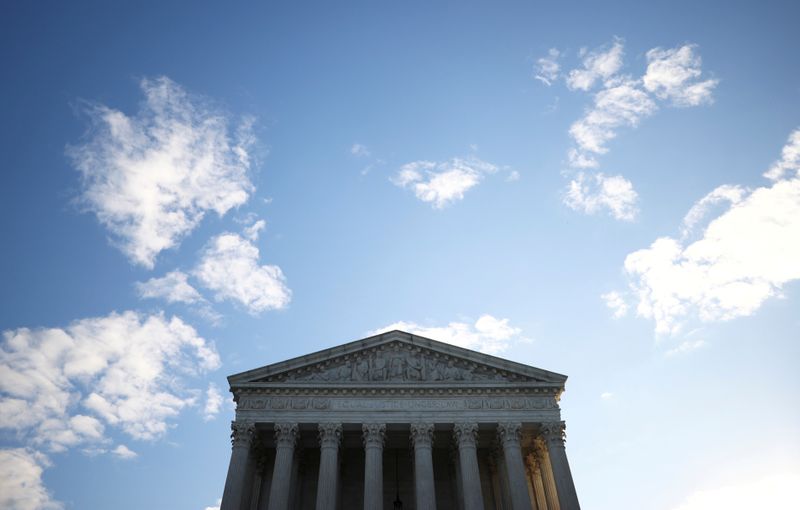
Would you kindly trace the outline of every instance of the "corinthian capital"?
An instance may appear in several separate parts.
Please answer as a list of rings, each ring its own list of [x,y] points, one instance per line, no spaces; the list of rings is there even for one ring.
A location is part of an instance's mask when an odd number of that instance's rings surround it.
[[[365,448],[375,447],[379,448],[383,448],[385,437],[386,424],[381,423],[362,423],[363,439]]]
[[[545,422],[540,424],[540,431],[545,441],[550,442],[558,442],[563,444],[566,436],[565,431],[566,426],[564,421],[555,421],[551,422]]]
[[[294,447],[297,441],[298,429],[297,423],[276,423],[274,426],[276,447]]]
[[[475,423],[456,423],[454,426],[454,437],[459,447],[466,446],[470,446],[475,447],[478,434],[478,425]]]
[[[419,447],[431,447],[433,442],[434,424],[432,423],[412,423],[410,426],[410,432],[412,445],[416,448]]]
[[[231,421],[231,441],[233,447],[250,447],[255,433],[255,424],[248,422]]]
[[[506,422],[498,424],[497,431],[498,437],[504,447],[507,445],[519,445],[521,438],[521,422]]]
[[[320,446],[323,448],[338,448],[341,440],[342,431],[342,427],[341,423],[321,423],[318,425]]]

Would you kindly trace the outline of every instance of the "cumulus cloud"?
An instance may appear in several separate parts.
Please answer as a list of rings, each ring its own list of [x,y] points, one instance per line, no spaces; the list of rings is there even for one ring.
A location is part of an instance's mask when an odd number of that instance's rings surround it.
[[[607,210],[616,219],[633,222],[638,212],[637,202],[638,196],[630,181],[621,176],[608,176],[602,173],[590,174],[580,172],[570,183],[564,199],[565,203],[574,210],[578,210],[588,214],[594,214],[602,210]]]
[[[210,421],[216,417],[220,410],[223,402],[223,398],[217,386],[210,382],[206,394],[206,401],[203,412],[204,421]]]
[[[644,88],[663,100],[669,100],[674,106],[695,106],[712,101],[712,91],[719,81],[714,79],[700,80],[701,72],[701,58],[696,52],[696,45],[688,44],[678,48],[669,49],[653,48],[646,53],[648,64],[647,70],[642,79]]]
[[[571,71],[566,76],[566,85],[573,90],[589,91],[599,83],[601,88],[592,95],[592,103],[580,118],[570,125],[569,134],[574,143],[567,153],[570,172],[578,172],[577,177],[572,179],[563,201],[574,209],[591,214],[604,209],[617,219],[631,221],[637,214],[637,195],[630,181],[620,176],[609,178],[600,173],[593,181],[583,173],[599,167],[598,157],[609,152],[609,144],[623,128],[636,128],[641,121],[657,112],[662,101],[671,106],[684,107],[710,103],[717,79],[702,79],[701,60],[695,45],[689,44],[669,49],[654,48],[647,52],[648,67],[641,77],[621,73],[624,51],[622,40],[616,39],[611,45],[591,51],[582,50],[582,67]],[[602,185],[623,186],[616,191],[622,194],[612,199]],[[587,188],[592,183],[596,191]]]
[[[63,508],[62,504],[54,500],[43,484],[42,475],[44,469],[50,465],[45,456],[30,449],[18,448],[11,449],[0,449],[0,508],[11,510],[59,510]]]
[[[789,509],[795,506],[792,502],[800,501],[800,473],[792,472],[767,475],[756,479],[751,479],[721,487],[698,490],[689,495],[685,501],[670,510],[707,510],[711,509],[746,510],[757,508]]]
[[[435,209],[440,209],[456,201],[463,199],[465,192],[479,183],[486,175],[495,173],[499,168],[495,165],[481,160],[473,156],[466,159],[456,158],[444,162],[416,161],[403,165],[400,169],[390,180],[396,186],[413,190],[417,198],[424,202],[431,203]]]
[[[577,89],[587,91],[599,80],[605,80],[616,74],[622,66],[624,53],[622,40],[615,40],[613,44],[607,49],[602,48],[594,51],[587,51],[585,48],[581,50],[583,68],[571,70],[566,77],[567,86],[571,89]]]
[[[560,70],[560,65],[558,61],[560,54],[559,50],[552,48],[548,51],[547,56],[539,58],[537,61],[535,78],[550,87],[554,81],[558,78]]]
[[[184,236],[195,228],[207,212],[213,211],[220,215],[246,202],[253,187],[247,175],[251,162],[250,150],[253,140],[250,119],[233,128],[229,117],[212,109],[206,100],[192,96],[176,83],[165,77],[143,80],[140,85],[145,97],[138,112],[131,116],[103,105],[94,105],[87,110],[92,122],[92,129],[85,143],[68,148],[68,153],[82,177],[82,200],[112,234],[115,241],[130,260],[151,269],[159,253],[178,244]]]
[[[213,346],[197,335],[194,329],[177,317],[167,318],[160,314],[146,316],[131,311],[75,321],[66,328],[17,329],[3,331],[4,342],[0,346],[0,428],[10,430],[33,443],[57,452],[82,443],[98,443],[106,441],[104,428],[109,425],[120,429],[135,439],[148,440],[160,437],[167,431],[170,419],[195,402],[192,392],[184,388],[187,378],[220,366],[219,356]]]
[[[244,236],[251,241],[255,241],[259,238],[260,233],[266,226],[266,222],[263,220],[256,220],[253,224],[249,226],[244,229]]]
[[[195,303],[202,302],[203,298],[200,294],[192,285],[188,283],[188,275],[178,270],[171,272],[160,278],[152,278],[145,282],[136,282],[136,288],[141,298],[158,298],[163,299],[170,303],[180,302],[183,303]]]
[[[624,299],[618,291],[612,291],[601,295],[601,299],[603,299],[609,309],[613,310],[613,318],[619,318],[623,317],[627,314],[628,306]]]
[[[220,510],[221,500],[221,498],[219,498],[214,506],[208,506],[203,510]]]
[[[121,444],[114,448],[111,452],[112,454],[121,459],[127,460],[132,459],[137,457],[138,455],[137,453],[131,450],[126,446]]]
[[[374,335],[393,330],[399,330],[452,344],[457,346],[480,351],[492,354],[504,351],[514,342],[527,340],[522,334],[522,329],[509,325],[509,319],[499,319],[485,313],[473,324],[465,322],[451,322],[445,326],[424,326],[413,322],[399,321],[373,331],[368,334]]]
[[[786,164],[782,179],[774,180],[771,186],[749,190],[728,186],[718,188],[699,201],[694,208],[704,209],[708,203],[718,202],[719,197],[727,197],[728,207],[709,222],[699,238],[693,241],[662,237],[653,242],[650,247],[633,252],[626,257],[624,265],[632,292],[638,302],[636,307],[638,315],[655,320],[657,333],[677,334],[686,320],[695,316],[703,321],[722,321],[752,314],[769,298],[782,295],[783,286],[800,278],[800,164],[783,158],[776,165]],[[798,142],[796,130],[786,144],[791,148]]]
[[[234,233],[224,233],[211,239],[203,251],[200,261],[193,271],[193,275],[207,288],[214,292],[216,301],[231,300],[241,303],[252,315],[266,310],[286,308],[291,298],[291,291],[286,285],[285,277],[279,266],[269,265],[259,265],[259,249],[250,241]]]

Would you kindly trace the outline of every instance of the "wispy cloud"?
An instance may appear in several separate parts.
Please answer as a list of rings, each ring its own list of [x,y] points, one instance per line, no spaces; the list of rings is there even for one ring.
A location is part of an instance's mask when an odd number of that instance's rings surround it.
[[[551,86],[554,81],[558,78],[560,70],[560,65],[558,61],[560,54],[559,49],[551,48],[546,56],[538,59],[537,58],[535,79],[539,80],[547,86]]]
[[[355,143],[351,146],[350,151],[351,155],[358,157],[370,157],[371,153],[368,148],[364,145],[359,143]]]
[[[153,440],[167,432],[169,420],[196,402],[191,391],[184,389],[187,378],[218,367],[221,361],[213,346],[197,335],[196,331],[177,317],[167,318],[160,314],[147,316],[131,312],[75,321],[66,328],[33,329],[23,328],[3,332],[4,339],[0,352],[0,428],[14,431],[32,443],[58,452],[83,443],[106,443],[105,427],[109,425],[120,429],[136,440]]]
[[[206,288],[213,292],[217,301],[232,300],[242,304],[252,315],[267,310],[285,308],[290,303],[291,293],[283,273],[279,267],[274,265],[259,265],[260,251],[253,242],[237,234],[228,232],[212,238],[203,250],[200,261],[191,273]]]
[[[617,39],[609,47],[599,48],[590,52],[585,48],[581,49],[580,54],[582,58],[582,68],[572,69],[565,78],[568,88],[588,91],[599,81],[605,80],[616,74],[622,66],[624,53],[622,40]]]
[[[159,278],[154,277],[144,282],[137,282],[135,285],[140,297],[145,298],[156,298],[163,299],[170,303],[184,303],[191,304],[205,301],[201,295],[192,285],[188,283],[188,275],[179,270],[175,270]]]
[[[42,481],[42,474],[45,468],[50,465],[48,459],[42,454],[29,449],[21,448],[0,449],[0,508],[12,510],[59,510],[64,508],[63,504],[54,500]]]
[[[118,444],[111,452],[112,454],[118,458],[125,460],[129,460],[138,457],[137,453],[131,450],[126,446],[122,444]]]
[[[214,383],[210,383],[206,392],[206,401],[203,412],[203,417],[205,421],[209,421],[215,418],[218,414],[221,408],[223,402],[223,398],[218,387]]]
[[[621,294],[615,290],[601,295],[601,296],[607,307],[613,311],[613,317],[616,319],[624,317],[627,314],[628,306]]]
[[[466,159],[456,158],[443,162],[417,161],[403,165],[399,170],[390,180],[395,185],[404,188],[411,189],[419,200],[432,204],[434,208],[441,209],[452,203],[463,199],[466,192],[481,182],[484,176],[497,172],[499,167],[472,156]]]
[[[790,136],[780,160],[765,174],[773,184],[751,190],[729,185],[719,187],[700,200],[691,210],[684,223],[695,226],[709,205],[727,201],[727,209],[709,221],[697,240],[662,237],[653,242],[650,247],[636,251],[626,257],[624,266],[629,279],[630,290],[637,302],[637,315],[653,319],[658,333],[675,334],[681,330],[685,320],[695,317],[703,321],[722,321],[752,314],[769,298],[782,295],[783,286],[800,278],[800,159],[793,157],[800,149],[800,129]],[[772,168],[781,168],[781,172],[773,172]]]
[[[621,176],[608,176],[602,173],[590,174],[579,172],[575,178],[571,180],[564,201],[570,208],[584,212],[588,214],[593,214],[606,208],[614,218],[626,221],[634,220],[638,212],[637,202],[638,196],[630,181]]]
[[[251,162],[250,149],[254,141],[251,128],[252,120],[246,120],[233,129],[230,117],[211,108],[208,100],[190,95],[180,86],[166,77],[142,80],[140,85],[145,97],[139,111],[132,116],[100,104],[86,108],[93,126],[85,143],[68,148],[68,153],[82,176],[82,201],[112,233],[115,241],[131,261],[152,269],[159,252],[177,245],[183,237],[197,226],[207,212],[213,211],[220,215],[246,202],[253,187],[247,175]]]
[[[671,105],[684,107],[693,106],[711,102],[713,98],[712,93],[718,83],[717,79],[709,79],[701,80],[701,58],[696,52],[696,45],[688,44],[678,48],[668,49],[655,48],[647,51],[648,68],[642,80],[645,89],[654,94],[660,99],[670,101]]]
[[[522,330],[509,324],[509,319],[499,319],[485,313],[475,323],[461,322],[451,322],[444,326],[424,326],[417,323],[402,321],[393,323],[368,333],[372,335],[397,329],[462,347],[489,353],[498,353],[506,349],[514,342],[529,340],[522,335]]]

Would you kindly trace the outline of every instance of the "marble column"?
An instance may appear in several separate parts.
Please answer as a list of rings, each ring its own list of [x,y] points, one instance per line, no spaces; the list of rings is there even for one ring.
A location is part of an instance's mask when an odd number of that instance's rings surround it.
[[[483,500],[482,496],[479,470],[477,458],[477,445],[478,427],[476,423],[456,423],[454,426],[454,436],[458,446],[460,471],[464,505],[464,510],[483,510]]]
[[[560,510],[558,495],[546,445],[543,439],[540,437],[534,440],[534,448],[539,461],[541,478],[548,510]]]
[[[535,502],[538,510],[549,510],[545,494],[544,484],[542,479],[541,462],[536,453],[532,452],[527,456]]]
[[[522,455],[520,442],[521,440],[521,423],[517,422],[507,422],[498,424],[497,431],[498,437],[502,445],[508,480],[509,480],[509,488],[512,510],[531,510],[531,502],[528,492],[525,467]]]
[[[362,427],[365,452],[364,505],[364,510],[378,510],[383,508],[383,451],[385,436],[386,425],[382,423],[364,423]]]
[[[337,501],[338,463],[338,453],[341,440],[342,431],[342,427],[341,423],[320,423],[318,426],[319,431],[320,451],[320,464],[317,491],[316,510],[335,510]]]
[[[298,434],[298,425],[294,423],[276,423],[274,427],[275,433],[275,445],[276,451],[269,501],[269,510],[288,510],[291,483],[294,457],[294,451]]]
[[[545,443],[558,495],[560,510],[579,510],[580,506],[565,451],[565,421],[549,422],[540,424],[540,430]]]
[[[416,507],[417,510],[436,510],[436,498],[434,482],[434,476],[432,456],[432,449],[434,426],[432,423],[412,423],[410,427],[411,436],[414,452]]]
[[[247,479],[253,476],[252,470],[251,447],[255,433],[255,425],[251,423],[233,421],[231,425],[232,452],[222,498],[221,510],[241,510],[243,502]]]

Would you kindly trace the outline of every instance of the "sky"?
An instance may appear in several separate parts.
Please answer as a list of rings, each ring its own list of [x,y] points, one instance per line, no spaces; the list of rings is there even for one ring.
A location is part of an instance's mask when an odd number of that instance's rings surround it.
[[[8,2],[0,5],[0,54],[5,68],[0,86],[0,507],[14,509],[212,509],[219,505],[230,455],[229,428],[234,411],[225,376],[397,328],[570,376],[560,405],[567,425],[567,451],[581,505],[586,509],[693,510],[800,507],[800,80],[798,2],[301,2],[261,5],[237,2]]]

